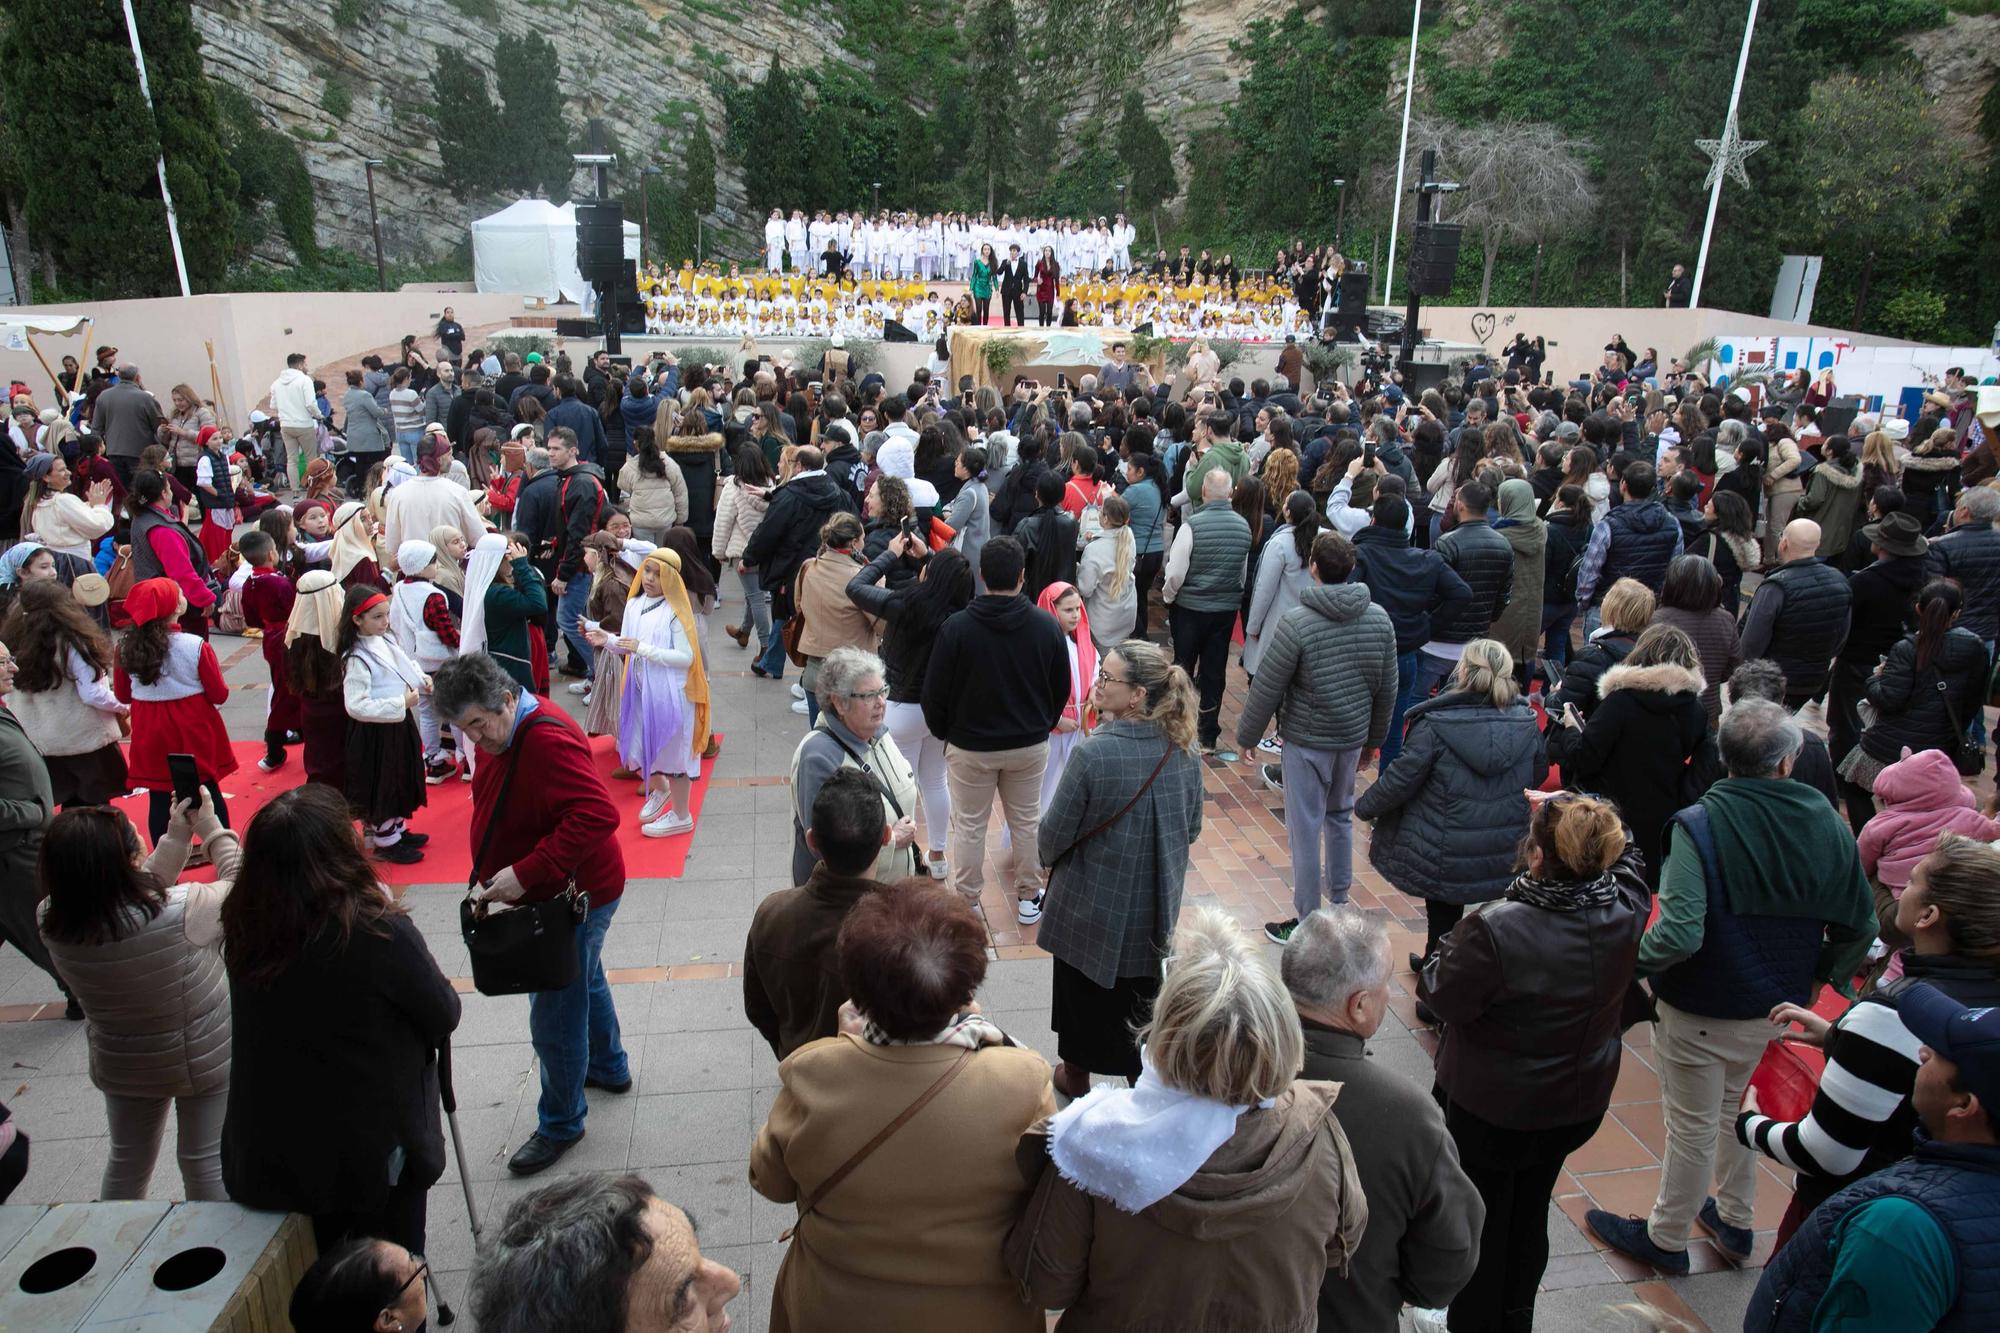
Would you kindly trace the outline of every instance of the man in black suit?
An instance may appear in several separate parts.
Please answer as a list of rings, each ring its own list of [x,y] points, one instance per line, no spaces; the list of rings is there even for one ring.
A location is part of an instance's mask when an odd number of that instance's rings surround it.
[[[1686,308],[1690,304],[1692,281],[1683,265],[1675,264],[1672,268],[1670,282],[1664,293],[1664,304],[1666,308]]]
[[[1009,256],[1001,265],[1001,290],[1003,309],[1003,325],[1025,325],[1025,295],[1030,279],[1029,267],[1018,244],[1009,245]]]

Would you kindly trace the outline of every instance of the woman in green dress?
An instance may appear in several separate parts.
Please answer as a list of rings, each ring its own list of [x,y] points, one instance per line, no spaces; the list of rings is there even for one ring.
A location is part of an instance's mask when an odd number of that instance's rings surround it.
[[[989,322],[994,276],[997,270],[997,260],[992,244],[982,244],[972,267],[969,284],[976,324],[983,326]]]

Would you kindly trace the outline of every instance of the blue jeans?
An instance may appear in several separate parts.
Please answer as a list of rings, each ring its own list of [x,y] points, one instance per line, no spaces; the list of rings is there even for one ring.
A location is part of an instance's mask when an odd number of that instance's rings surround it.
[[[560,634],[570,645],[584,669],[584,679],[590,679],[594,670],[594,657],[592,647],[579,631],[579,623],[587,609],[591,579],[586,572],[580,570],[568,581],[557,605],[557,621]]]
[[[788,660],[783,640],[783,629],[789,617],[774,618],[770,630],[757,661],[771,679],[781,679],[785,665]]]
[[[1285,821],[1294,879],[1294,915],[1301,919],[1321,907],[1323,899],[1336,904],[1347,902],[1352,879],[1352,813],[1355,802],[1355,777],[1361,752],[1359,747],[1335,751],[1308,748],[1291,741],[1284,746],[1281,762],[1284,784]]]
[[[1545,608],[1542,619],[1543,643],[1543,653],[1556,666],[1567,666],[1570,654],[1570,632],[1576,618],[1576,608],[1572,603]]]
[[[630,1077],[615,1007],[601,960],[604,940],[619,904],[617,900],[591,909],[576,934],[580,957],[579,976],[565,989],[531,994],[529,1020],[531,1041],[541,1068],[541,1094],[538,1105],[538,1133],[552,1140],[566,1142],[582,1136],[587,1110],[584,1089],[585,1077],[618,1084]]]
[[[416,461],[416,449],[422,438],[422,431],[410,431],[406,432],[398,432],[396,436],[396,450],[403,458],[414,465]]]
[[[1414,701],[1418,650],[1397,655],[1398,690],[1387,735],[1378,755],[1378,773],[1386,771],[1402,747],[1405,715],[1409,706]]]

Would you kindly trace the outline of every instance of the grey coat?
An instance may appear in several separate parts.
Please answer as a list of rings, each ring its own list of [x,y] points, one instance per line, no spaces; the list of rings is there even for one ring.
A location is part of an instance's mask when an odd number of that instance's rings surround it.
[[[1380,747],[1385,739],[1399,685],[1395,631],[1386,611],[1374,605],[1367,584],[1310,585],[1270,631],[1261,663],[1252,681],[1238,725],[1238,746],[1255,746],[1274,712],[1279,720],[1279,733],[1284,742],[1322,751]]]
[[[389,450],[394,437],[392,420],[388,412],[365,387],[355,386],[348,389],[341,400],[344,414],[343,431],[350,451],[354,453],[383,453]]]
[[[1483,698],[1453,690],[1410,708],[1403,751],[1356,803],[1354,817],[1374,822],[1369,861],[1400,891],[1432,901],[1467,904],[1496,900],[1512,880],[1518,844],[1530,817],[1524,789],[1539,786],[1548,773],[1535,716],[1524,701],[1498,710]]]
[[[1190,849],[1202,828],[1203,783],[1200,762],[1192,751],[1181,749],[1171,754],[1151,785],[1132,808],[1108,828],[1083,842],[1052,872],[1037,939],[1040,946],[1107,989],[1121,976],[1157,976],[1178,915]],[[1076,747],[1039,826],[1038,852],[1044,866],[1053,866],[1066,850],[1120,812],[1153,773],[1168,742],[1156,723],[1118,720],[1106,724]]]
[[[12,944],[42,969],[55,976],[55,969],[38,929],[37,910],[43,896],[38,869],[39,851],[45,830],[54,816],[53,791],[44,761],[13,714],[0,704],[0,938]]]
[[[1312,573],[1298,554],[1294,526],[1284,523],[1271,533],[1263,548],[1252,582],[1252,597],[1243,624],[1245,640],[1241,656],[1243,670],[1254,677],[1259,669],[1268,639],[1278,621],[1299,603],[1300,593],[1313,585]]]

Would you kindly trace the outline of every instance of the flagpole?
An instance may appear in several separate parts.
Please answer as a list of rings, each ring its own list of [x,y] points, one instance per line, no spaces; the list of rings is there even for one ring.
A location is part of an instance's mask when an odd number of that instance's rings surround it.
[[[1381,300],[1384,305],[1391,305],[1396,243],[1400,224],[1400,207],[1403,196],[1417,56],[1422,0],[1413,0],[1412,24],[1398,159],[1395,195],[1392,208],[1392,229],[1384,273],[1384,281]]]
[[[178,228],[176,212],[169,187],[164,156],[164,136],[159,133],[157,118],[150,93],[146,68],[131,0],[123,0],[124,16],[138,74],[139,83],[149,117],[153,118],[156,136],[161,146],[156,162],[173,256],[177,271],[181,295],[185,297],[192,295]]]
[[[1690,293],[1689,309],[1699,308],[1708,255],[1728,160],[1738,139],[1737,116],[1760,0],[1751,0],[1740,49],[1721,142],[1711,169],[1712,180],[1705,222]]]

